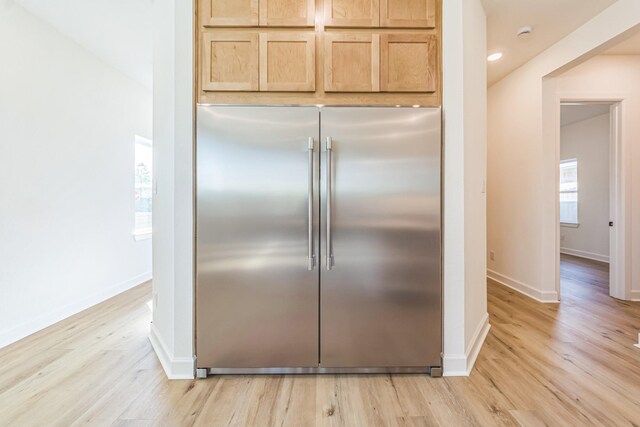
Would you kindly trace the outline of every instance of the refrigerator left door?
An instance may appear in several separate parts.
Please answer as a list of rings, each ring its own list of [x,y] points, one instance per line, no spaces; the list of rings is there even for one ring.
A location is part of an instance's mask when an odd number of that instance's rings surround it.
[[[311,107],[199,106],[197,113],[197,228],[196,340],[197,364],[198,368],[238,369],[318,367],[319,345],[319,278],[317,263],[308,258],[318,255],[318,193],[319,109]]]

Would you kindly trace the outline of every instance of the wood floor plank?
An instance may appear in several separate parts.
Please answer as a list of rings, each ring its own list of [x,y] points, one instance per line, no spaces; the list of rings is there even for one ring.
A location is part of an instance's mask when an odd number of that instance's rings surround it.
[[[146,392],[158,375],[157,371],[143,370],[132,370],[129,372],[125,372],[116,384],[108,391],[96,399],[91,406],[70,424],[72,427],[81,426],[110,426],[119,421],[119,416],[126,410],[132,399]],[[126,393],[122,392],[126,389]]]
[[[113,424],[112,422],[111,427],[151,427],[152,425],[152,421],[150,420],[124,420],[118,419]]]
[[[148,341],[150,287],[147,283],[0,350],[0,426],[83,425],[125,427],[172,426],[474,426],[640,425],[640,351],[634,347],[640,327],[640,303],[621,301],[608,297],[608,265],[563,255],[561,265],[561,304],[542,304],[489,280],[488,305],[492,328],[470,377],[433,379],[425,375],[216,376],[204,380],[168,381]]]
[[[212,392],[207,400],[203,404],[203,409],[196,419],[195,425],[200,426],[233,426],[240,425],[243,421],[240,414],[242,406],[246,406],[246,398],[248,391],[253,379],[251,376],[221,376],[206,379],[206,381],[212,389]]]

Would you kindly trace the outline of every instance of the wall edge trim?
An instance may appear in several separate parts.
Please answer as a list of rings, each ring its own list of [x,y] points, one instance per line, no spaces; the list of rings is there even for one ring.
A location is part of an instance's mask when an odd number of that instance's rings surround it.
[[[470,375],[473,369],[473,368],[491,328],[489,321],[489,314],[485,313],[478,325],[473,338],[467,351],[467,371]]]
[[[560,247],[560,253],[573,256],[587,259],[607,263],[609,263],[609,256],[594,253],[570,248]]]
[[[495,282],[518,292],[541,303],[559,303],[559,296],[557,291],[541,291],[517,280],[501,274],[490,269],[487,269],[487,277]]]
[[[153,323],[151,323],[149,337],[152,346],[157,356],[166,375],[169,380],[181,380],[194,379],[195,361],[195,357],[174,357],[167,349],[167,347],[162,337]]]
[[[485,313],[478,325],[469,346],[466,350],[464,355],[444,355],[443,360],[444,369],[443,376],[468,376],[470,375],[490,330],[491,326],[489,322],[489,314]]]

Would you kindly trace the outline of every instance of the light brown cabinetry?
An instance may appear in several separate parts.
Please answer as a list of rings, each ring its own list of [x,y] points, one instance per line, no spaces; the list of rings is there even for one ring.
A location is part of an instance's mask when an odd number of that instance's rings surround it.
[[[379,26],[379,0],[324,0],[324,25],[328,27],[375,27]]]
[[[442,0],[197,0],[198,44],[197,69],[198,103],[243,104],[426,105],[440,105],[442,97],[441,58],[441,30]]]
[[[259,23],[259,0],[200,0],[199,7],[199,12],[201,25],[206,26],[257,26]]]
[[[382,92],[435,92],[437,88],[438,75],[437,70],[437,61],[436,40],[435,36],[427,34],[382,34],[381,39],[380,57],[381,79],[380,86]]]
[[[228,33],[204,33],[203,38],[202,77],[202,90],[219,91],[257,91],[259,86],[258,49],[258,33],[230,32]]]
[[[407,27],[416,28],[434,28],[436,23],[436,0],[380,0],[380,26],[384,27],[403,28]]]
[[[260,12],[259,21],[260,26],[298,27],[315,26],[315,0],[260,0],[259,9]]]
[[[201,81],[203,91],[270,91],[313,92],[315,88],[315,32],[245,32],[227,31],[225,32],[207,32],[203,34],[202,41],[201,69],[202,69]]]
[[[379,34],[345,34],[325,33],[324,74],[326,92],[379,92]]]
[[[315,88],[315,33],[302,33],[283,32],[279,33],[260,33],[260,91],[304,91],[313,92]]]

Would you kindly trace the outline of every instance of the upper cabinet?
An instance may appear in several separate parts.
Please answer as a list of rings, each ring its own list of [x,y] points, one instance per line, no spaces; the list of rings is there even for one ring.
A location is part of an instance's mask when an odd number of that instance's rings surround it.
[[[200,6],[201,24],[204,26],[258,26],[259,22],[259,0],[200,0]]]
[[[379,34],[341,34],[333,33],[325,35],[325,51],[324,55],[325,73],[325,91],[330,92],[379,92]]]
[[[198,102],[219,104],[370,105],[442,105],[442,75],[441,28],[442,0],[197,0],[197,29],[198,55],[196,59]]]
[[[400,28],[435,28],[436,14],[435,8],[437,0],[324,0],[325,9],[324,22],[327,27],[359,27],[366,28],[377,27]]]
[[[207,27],[311,27],[315,26],[316,0],[199,0],[200,25]],[[324,25],[328,27],[343,27],[366,28],[384,27],[389,28],[436,28],[436,0],[323,0],[317,3],[324,6]]]
[[[203,27],[253,27],[262,26],[267,27],[271,26],[280,27],[311,27],[315,25],[315,0],[200,0],[200,22]]]
[[[259,71],[258,57],[259,48],[258,43],[259,39],[258,34],[250,33],[232,32],[234,33],[204,33],[202,41],[202,90],[219,91],[257,91],[259,86]]]
[[[315,0],[260,0],[260,17],[259,22],[261,26],[298,27],[310,27],[315,25]],[[226,0],[230,2],[235,0]]]
[[[378,27],[380,22],[380,7],[379,0],[324,0],[324,25],[328,27]]]
[[[384,27],[405,28],[403,27],[418,28],[435,28],[436,22],[435,0],[380,0],[380,26]]]
[[[315,33],[284,32],[260,33],[260,91],[302,92],[313,92],[315,88]]]
[[[380,66],[381,70],[380,87],[382,92],[436,92],[438,85],[437,58],[437,46],[435,36],[426,34],[399,34],[382,34],[380,42]]]

